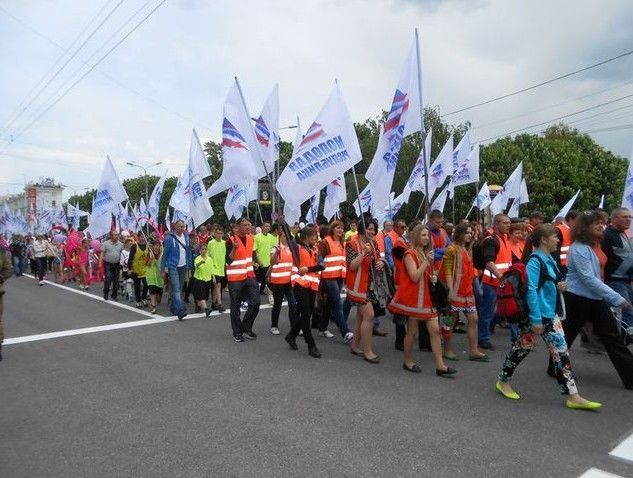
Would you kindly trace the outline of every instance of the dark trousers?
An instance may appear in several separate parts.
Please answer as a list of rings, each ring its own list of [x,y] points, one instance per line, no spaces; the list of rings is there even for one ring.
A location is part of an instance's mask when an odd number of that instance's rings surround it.
[[[252,331],[252,327],[260,307],[260,298],[259,285],[254,278],[248,278],[242,281],[228,282],[230,301],[230,313],[232,330],[234,335],[238,335]],[[248,303],[248,308],[244,315],[244,319],[240,319],[241,314],[240,307],[242,299]]]
[[[107,299],[111,288],[112,290],[112,298],[116,299],[117,297],[119,287],[120,263],[114,263],[104,262],[105,267],[105,271],[104,290],[103,288],[104,295]]]
[[[294,296],[294,292],[290,282],[286,284],[271,284],[270,287],[272,291],[274,301],[271,316],[271,327],[278,327],[279,321],[279,317],[282,305],[282,302],[285,297],[288,303],[288,314],[291,326],[297,321],[297,311],[296,300]]]
[[[148,288],[147,283],[145,277],[138,277],[135,275],[132,276],[134,287],[135,301],[140,302],[147,299],[148,292]]]
[[[350,331],[347,322],[347,318],[349,314],[349,308],[346,312],[344,308],[344,303],[340,296],[343,283],[343,279],[325,279],[321,281],[321,288],[325,291],[327,298],[327,307],[322,308],[321,320],[319,326],[319,331],[325,331],[331,319],[335,322],[342,336],[344,336]]]
[[[395,346],[399,348],[404,348],[404,337],[406,333],[407,317],[401,315],[395,314],[393,319],[395,326]],[[418,345],[420,350],[429,350],[431,349],[429,336],[425,321],[417,321],[418,331]]]
[[[608,304],[601,300],[593,300],[566,291],[565,301],[567,316],[563,323],[563,327],[568,348],[570,348],[585,322],[590,321],[593,326],[594,333],[599,337],[607,352],[609,357],[625,387],[633,387],[633,355],[625,345],[617,324]]]
[[[298,319],[292,326],[289,336],[294,340],[298,335],[301,329],[303,332],[303,336],[309,348],[314,348],[316,345],[311,331],[310,322],[314,306],[316,296],[316,292],[310,289],[301,287],[297,285],[294,288],[294,292],[298,305]]]
[[[258,284],[259,282],[259,287],[260,293],[263,293],[266,286],[266,278],[269,267],[259,267],[255,272],[257,280]]]
[[[47,258],[45,257],[39,257],[35,259],[36,263],[36,270],[37,276],[40,281],[43,280],[45,274],[47,269]]]

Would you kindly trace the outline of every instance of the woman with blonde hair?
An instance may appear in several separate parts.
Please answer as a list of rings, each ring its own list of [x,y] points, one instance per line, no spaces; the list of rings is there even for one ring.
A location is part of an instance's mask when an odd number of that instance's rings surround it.
[[[457,371],[445,365],[442,354],[438,314],[432,303],[430,283],[437,279],[434,273],[434,253],[430,237],[430,229],[425,225],[418,225],[411,232],[409,236],[411,248],[406,251],[403,261],[407,272],[402,275],[398,288],[389,306],[389,310],[394,314],[399,314],[407,317],[407,329],[404,341],[404,359],[403,368],[409,372],[420,373],[422,369],[414,362],[412,348],[418,332],[417,321],[425,321],[430,338],[432,351],[438,376],[452,375]]]

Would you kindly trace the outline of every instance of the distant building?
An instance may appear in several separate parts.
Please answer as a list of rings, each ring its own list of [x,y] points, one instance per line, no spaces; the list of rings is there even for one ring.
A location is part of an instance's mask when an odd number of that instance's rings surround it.
[[[64,186],[60,183],[56,183],[53,178],[43,177],[37,181],[31,182],[26,185],[23,193],[0,196],[0,203],[4,209],[4,204],[8,204],[9,210],[13,213],[22,213],[26,219],[31,215],[35,216],[42,208],[54,208],[61,207],[63,202],[62,197]]]

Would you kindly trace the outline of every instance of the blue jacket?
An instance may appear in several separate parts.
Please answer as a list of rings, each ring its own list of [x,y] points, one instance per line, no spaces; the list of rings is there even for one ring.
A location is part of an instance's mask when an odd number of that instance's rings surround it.
[[[600,264],[596,254],[589,245],[577,242],[574,242],[571,246],[568,253],[568,270],[566,280],[568,292],[594,300],[604,300],[613,306],[621,306],[626,300],[604,283],[601,278]]]
[[[176,241],[175,236],[171,231],[166,236],[163,242],[163,254],[161,262],[161,272],[168,268],[175,268],[178,266],[180,255],[180,247]],[[183,234],[185,240],[186,266],[188,270],[193,270],[193,261],[189,235]]]
[[[541,325],[543,318],[553,319],[556,314],[557,295],[558,295],[555,281],[557,277],[557,267],[555,262],[551,255],[543,253],[539,248],[532,255],[528,261],[526,266],[528,287],[526,297],[529,309],[529,319],[532,325]],[[545,280],[539,291],[538,287],[541,277],[541,264],[537,258],[531,258],[536,255],[544,262],[547,269],[547,273],[552,280]]]

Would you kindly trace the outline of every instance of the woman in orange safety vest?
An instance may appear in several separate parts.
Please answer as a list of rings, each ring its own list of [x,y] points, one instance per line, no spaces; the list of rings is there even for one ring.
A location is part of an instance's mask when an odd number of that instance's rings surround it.
[[[386,265],[385,260],[380,258],[379,250],[374,238],[379,226],[375,219],[367,217],[364,221],[358,224],[357,235],[349,240],[346,246],[347,273],[346,278],[347,299],[357,304],[357,318],[351,343],[351,352],[356,355],[361,356],[368,362],[376,364],[380,362],[378,355],[374,352],[372,339],[373,331],[374,309],[372,292],[371,288],[374,274],[383,270]],[[363,351],[358,350],[362,341]]]
[[[313,227],[307,226],[300,231],[299,238],[299,262],[294,281],[294,293],[298,306],[298,319],[293,323],[290,331],[285,338],[292,350],[297,350],[296,338],[301,330],[308,347],[309,355],[316,358],[320,358],[321,354],[316,345],[312,335],[310,322],[314,307],[316,295],[319,288],[320,274],[324,267],[318,263],[318,258],[315,246],[317,239],[317,231]]]
[[[434,253],[431,241],[429,228],[425,225],[418,225],[411,232],[409,236],[411,247],[406,253],[403,260],[407,273],[402,276],[395,294],[389,306],[389,310],[394,314],[400,314],[408,317],[407,329],[404,341],[404,359],[403,368],[408,371],[416,373],[421,373],[420,367],[414,362],[412,348],[418,332],[417,321],[425,321],[429,333],[437,376],[450,375],[456,372],[453,368],[447,367],[443,361],[438,316],[431,299],[430,282],[436,279],[434,272]]]
[[[293,291],[293,283],[292,279],[293,271],[293,256],[286,236],[277,224],[272,225],[272,232],[278,234],[279,242],[277,246],[273,247],[270,254],[271,258],[269,273],[268,283],[273,295],[273,305],[271,315],[271,325],[270,332],[274,335],[279,335],[280,333],[278,326],[280,313],[283,300],[285,298],[288,304],[288,313],[291,326],[296,320],[297,315],[296,302]]]
[[[478,350],[478,319],[474,296],[473,283],[476,276],[471,253],[473,230],[469,223],[457,225],[454,231],[453,243],[447,249],[443,257],[439,279],[446,283],[449,291],[449,298],[454,321],[458,320],[460,312],[467,317],[467,335],[469,347],[469,359],[473,361],[488,361],[488,356]],[[455,361],[457,358],[452,349],[451,342],[453,330],[451,326],[448,334],[444,335],[444,358]]]

